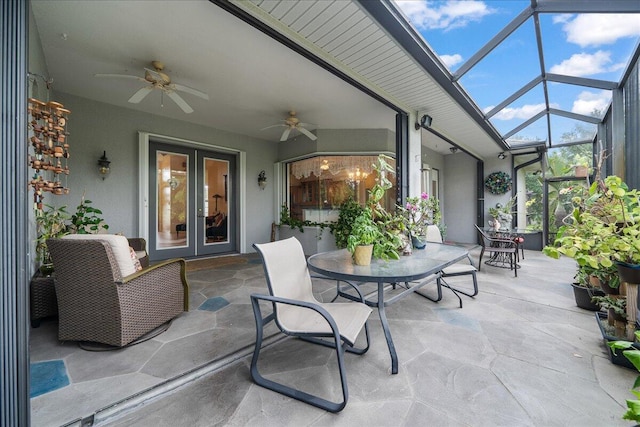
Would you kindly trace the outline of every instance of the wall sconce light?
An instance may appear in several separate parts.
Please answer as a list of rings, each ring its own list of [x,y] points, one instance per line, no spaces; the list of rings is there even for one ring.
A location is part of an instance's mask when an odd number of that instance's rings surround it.
[[[106,151],[104,151],[102,157],[101,156],[98,160],[98,164],[99,166],[98,170],[101,175],[103,180],[104,180],[109,173],[110,171],[110,163],[111,163],[106,156]]]
[[[453,154],[457,153],[458,149],[457,147],[453,146],[449,148],[450,152]]]
[[[261,190],[263,190],[266,188],[267,182],[266,174],[264,170],[263,170],[259,173],[258,180],[258,184]]]
[[[432,121],[432,117],[428,115],[423,115],[420,120],[420,123],[415,122],[415,129],[417,130],[421,128],[427,129],[427,128],[431,127]]]
[[[506,157],[506,156],[504,152],[500,152],[498,155],[498,157],[500,160],[504,160]]]

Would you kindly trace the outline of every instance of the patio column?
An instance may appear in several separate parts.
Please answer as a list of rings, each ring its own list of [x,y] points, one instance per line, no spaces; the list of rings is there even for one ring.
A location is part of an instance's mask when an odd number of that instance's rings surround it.
[[[419,120],[417,112],[412,112],[409,116],[408,147],[408,183],[409,187],[408,194],[409,197],[415,197],[420,195],[421,191],[422,158],[421,129],[416,130],[414,124]]]

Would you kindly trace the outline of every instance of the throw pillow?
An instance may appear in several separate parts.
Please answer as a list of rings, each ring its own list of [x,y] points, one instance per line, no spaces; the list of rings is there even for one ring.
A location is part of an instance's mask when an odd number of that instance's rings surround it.
[[[136,270],[137,271],[139,271],[143,269],[143,268],[138,258],[135,250],[133,247],[129,247],[131,259]]]

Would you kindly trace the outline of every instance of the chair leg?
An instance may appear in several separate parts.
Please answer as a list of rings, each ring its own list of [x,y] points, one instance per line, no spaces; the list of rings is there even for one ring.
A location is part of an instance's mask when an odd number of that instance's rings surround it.
[[[259,372],[257,366],[263,339],[263,327],[276,318],[274,313],[262,319],[258,300],[251,296],[253,310],[256,324],[256,342],[250,368],[250,373],[253,381],[258,385],[303,402],[331,412],[340,412],[346,405],[348,398],[348,392],[344,362],[344,357],[345,345],[336,340],[335,345],[337,359],[341,382],[342,394],[342,400],[339,402],[332,402],[322,398],[265,378]],[[369,346],[369,335],[365,325],[367,340],[367,350]]]
[[[421,291],[419,290],[415,290],[417,291],[413,292],[433,302],[439,302],[442,298],[442,282],[440,277],[439,276],[436,280],[437,293],[437,297],[433,298],[425,294]],[[407,287],[410,286],[406,282]]]
[[[481,250],[480,257],[479,256],[478,271],[480,271],[481,270],[482,260],[483,255],[485,250],[484,245]]]
[[[514,260],[513,259],[514,265],[515,277],[517,277],[518,263],[516,259],[515,258],[517,257],[513,256]],[[517,253],[517,247],[516,249],[516,255]]]

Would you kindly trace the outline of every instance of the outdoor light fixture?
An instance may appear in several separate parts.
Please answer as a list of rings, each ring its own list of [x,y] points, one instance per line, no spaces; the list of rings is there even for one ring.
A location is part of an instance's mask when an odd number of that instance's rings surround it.
[[[266,188],[267,182],[266,174],[264,170],[263,170],[259,173],[258,180],[258,184],[261,190],[263,190]]]
[[[457,153],[458,149],[457,147],[453,146],[451,147],[449,148],[451,149],[449,149],[452,154],[453,154]]]
[[[106,151],[104,151],[102,157],[99,158],[98,161],[99,168],[98,169],[99,172],[102,176],[103,181],[109,173],[110,171],[110,163],[111,163],[106,156]]]
[[[432,117],[428,115],[424,114],[420,119],[420,123],[415,122],[415,129],[417,130],[421,128],[427,129],[427,128],[431,127],[432,121]]]
[[[498,155],[498,157],[500,160],[504,160],[506,157],[506,156],[504,152],[500,152]]]

